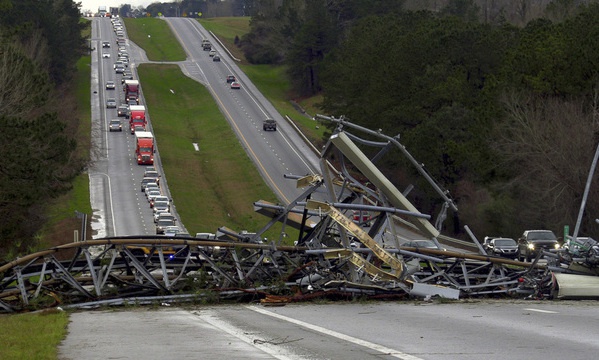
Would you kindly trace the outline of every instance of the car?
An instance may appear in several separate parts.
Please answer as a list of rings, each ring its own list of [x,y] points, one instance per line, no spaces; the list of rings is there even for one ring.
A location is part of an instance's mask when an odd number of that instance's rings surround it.
[[[148,171],[146,170],[143,177],[149,177],[154,178],[156,179],[156,183],[159,184],[160,178],[161,177],[159,173],[158,172],[154,170],[152,171]]]
[[[173,237],[178,235],[181,231],[178,226],[168,226],[164,228],[164,235],[167,236]]]
[[[240,83],[239,83],[235,81],[230,84],[231,89],[235,89],[239,90],[240,88]]]
[[[105,48],[110,48],[110,42],[108,41],[103,41],[102,43],[102,47]]]
[[[122,67],[125,68],[127,65],[122,62],[124,61],[118,60],[113,64],[113,69],[115,69],[115,71],[118,67]],[[123,71],[125,71],[124,69]]]
[[[108,98],[106,101],[106,107],[109,108],[116,108],[117,106],[116,100],[113,98]]]
[[[104,52],[103,54],[102,52],[102,57],[105,58],[109,58],[111,57],[110,53]]]
[[[265,119],[263,122],[263,130],[266,131],[276,131],[277,129],[277,124],[276,120],[272,119]]]
[[[133,76],[131,75],[126,75],[124,73],[121,79],[121,83],[124,84],[126,80],[133,80]]]
[[[119,105],[117,109],[117,116],[120,117],[126,117],[128,112],[128,106],[126,105]]]
[[[135,125],[133,128],[133,132],[132,130],[131,134],[135,134],[137,132],[144,132],[148,130],[142,125]]]
[[[168,201],[154,201],[154,207],[153,205],[154,212],[158,211],[159,210],[170,210],[170,202]]]
[[[155,179],[153,178],[143,178],[141,182],[141,192],[145,192],[145,190],[148,184],[154,183],[155,185]]]
[[[147,184],[145,189],[145,193],[152,191],[161,191],[160,187],[156,184],[154,183],[150,183],[148,184]],[[147,195],[146,196],[147,198]]]
[[[128,100],[127,103],[129,106],[134,105],[139,105],[139,101],[136,99],[131,98],[131,99]]]
[[[111,80],[110,80],[106,82],[105,88],[108,90],[114,90],[116,87],[115,82]]]
[[[171,226],[176,226],[175,223],[175,221],[171,219],[159,219],[157,220],[155,228],[156,234],[164,234],[165,230],[166,227]]]
[[[216,50],[213,49],[209,51],[209,56],[212,57],[216,55]]]
[[[169,212],[166,212],[160,211],[157,216],[156,218],[156,222],[161,219],[167,219],[172,220],[175,224],[177,220],[174,215]]]
[[[122,132],[122,124],[120,119],[111,119],[109,125],[109,130],[110,132],[114,131],[118,131]]]
[[[170,202],[168,197],[164,195],[160,194],[162,195],[155,196],[154,198],[150,199],[150,203],[151,207],[153,207],[155,202]]]
[[[115,69],[115,73],[119,73],[121,74],[125,71],[125,67],[123,66],[117,66]]]
[[[516,241],[511,238],[499,237],[494,237],[484,244],[483,247],[488,255],[492,255],[497,256],[514,259],[518,256],[518,245]]]
[[[221,60],[219,55],[215,55],[213,58],[213,62],[220,62]]]
[[[153,218],[154,216],[154,223],[156,223],[158,219],[161,214],[171,214],[166,210],[160,210],[156,212],[155,211]]]
[[[550,230],[526,230],[518,240],[518,259],[522,261],[529,261],[539,255],[543,251],[548,251],[558,249],[560,245],[555,234]]]
[[[147,199],[150,204],[150,207],[153,207],[153,201],[155,197],[160,196],[163,194],[156,188],[154,188],[150,190],[146,189],[145,193]]]
[[[423,240],[414,240],[408,241],[400,245],[403,247],[409,247],[418,249],[422,248],[426,249],[441,250],[447,250],[437,245],[434,241],[426,239],[421,239]]]
[[[233,75],[227,75],[226,80],[227,83],[231,83],[236,81],[236,77]]]

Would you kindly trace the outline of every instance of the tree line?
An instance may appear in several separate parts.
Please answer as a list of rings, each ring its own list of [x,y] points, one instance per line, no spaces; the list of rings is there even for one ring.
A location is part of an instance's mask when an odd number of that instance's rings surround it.
[[[599,138],[598,106],[599,93],[599,5],[594,1],[556,0],[535,8],[536,16],[521,24],[517,13],[491,13],[501,2],[485,1],[486,7],[474,0],[447,0],[443,7],[414,9],[415,2],[383,0],[284,1],[260,0],[254,2],[250,32],[239,41],[247,58],[254,63],[284,64],[298,94],[308,96],[319,94],[323,96],[321,107],[324,114],[345,117],[354,123],[392,135],[400,134],[401,141],[439,183],[448,189],[458,204],[459,212],[448,218],[443,231],[461,235],[466,224],[479,236],[496,235],[517,237],[525,228],[549,228],[561,234],[563,225],[575,225],[587,177]],[[409,197],[424,212],[437,215],[442,205],[406,160],[399,155],[381,165],[391,179],[406,186],[406,181],[415,186]],[[595,220],[599,211],[599,190],[594,175],[581,230],[583,234],[596,235],[599,228]],[[519,9],[531,17],[532,5],[539,2],[521,0]]]
[[[0,258],[5,259],[29,249],[33,244],[33,240],[45,221],[45,206],[49,200],[57,197],[70,189],[72,180],[83,168],[86,161],[75,153],[76,142],[73,136],[80,120],[76,116],[72,78],[76,62],[88,50],[82,31],[86,25],[81,20],[78,5],[71,0],[0,0],[0,220]]]

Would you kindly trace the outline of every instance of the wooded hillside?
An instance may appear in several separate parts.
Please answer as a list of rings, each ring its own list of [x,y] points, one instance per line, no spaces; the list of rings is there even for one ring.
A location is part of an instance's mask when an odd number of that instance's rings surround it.
[[[446,222],[445,233],[463,234],[463,225],[468,224],[478,236],[497,235],[517,237],[524,229],[548,228],[560,233],[563,225],[574,226],[598,138],[599,60],[599,6],[596,2],[557,0],[535,8],[536,17],[521,25],[509,20],[516,15],[506,12],[490,16],[488,11],[517,2],[486,1],[487,8],[479,7],[480,1],[460,0],[444,1],[445,6],[429,10],[414,10],[414,1],[360,0],[343,0],[328,2],[309,0],[283,2],[259,1],[251,21],[252,31],[240,41],[247,58],[257,63],[285,63],[297,92],[306,95],[323,94],[323,114],[345,118],[372,129],[381,129],[388,135],[400,135],[401,141],[439,183],[450,191],[461,210]],[[417,187],[409,196],[420,209],[435,216],[440,210],[440,203],[399,153],[395,161],[385,164],[385,171],[401,188],[413,183]],[[599,210],[599,192],[594,181],[586,207],[582,233],[593,236],[599,229],[594,220]],[[540,1],[523,1],[519,5],[540,5]]]
[[[55,198],[71,187],[71,181],[82,169],[86,160],[74,153],[76,145],[72,135],[78,124],[73,98],[74,93],[70,83],[76,61],[88,50],[82,37],[83,25],[80,21],[78,6],[71,0],[1,0],[0,5],[0,223],[0,249],[1,259],[6,259],[28,249],[34,245],[36,234],[44,222],[44,207],[49,199]]]

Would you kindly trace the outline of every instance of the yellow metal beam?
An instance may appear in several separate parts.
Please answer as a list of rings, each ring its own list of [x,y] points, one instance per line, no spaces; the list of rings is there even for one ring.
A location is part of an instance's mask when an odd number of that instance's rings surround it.
[[[342,132],[331,136],[330,140],[368,179],[375,186],[383,193],[394,207],[415,213],[420,213],[411,203],[380,171],[368,158],[351,140],[347,135]],[[421,218],[416,218],[415,225],[423,232],[431,237],[438,237],[440,233],[427,219]]]

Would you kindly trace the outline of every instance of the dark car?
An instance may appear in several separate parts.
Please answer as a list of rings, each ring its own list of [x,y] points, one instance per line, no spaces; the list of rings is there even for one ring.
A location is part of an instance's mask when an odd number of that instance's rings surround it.
[[[548,251],[558,249],[560,246],[556,236],[551,230],[526,230],[518,241],[518,258],[523,261],[529,261],[543,251]]]
[[[263,130],[266,131],[276,131],[277,129],[277,124],[276,120],[272,119],[265,119],[263,123]]]
[[[121,83],[124,84],[125,82],[125,80],[133,80],[133,76],[131,75],[126,75],[124,72],[123,75],[121,79]]]
[[[506,238],[498,237],[490,239],[488,242],[485,242],[484,247],[487,254],[497,256],[514,259],[518,256],[518,245],[515,240],[511,238]]]
[[[213,58],[213,62],[220,62],[221,60],[219,55],[214,55]]]
[[[126,117],[128,112],[128,106],[126,105],[120,105],[117,109],[117,116],[120,117]]]
[[[227,83],[231,83],[236,81],[236,79],[234,75],[227,75],[226,80]]]

